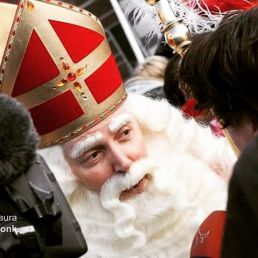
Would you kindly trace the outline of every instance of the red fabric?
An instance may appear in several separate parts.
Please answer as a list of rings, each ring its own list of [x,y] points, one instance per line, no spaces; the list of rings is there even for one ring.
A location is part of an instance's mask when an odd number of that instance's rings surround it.
[[[258,4],[258,1],[256,0],[248,2],[244,0],[204,0],[204,1],[211,11],[218,11],[218,7],[222,12],[226,11],[235,10],[241,9],[246,10],[251,8]]]
[[[30,39],[17,77],[12,94],[13,97],[15,97],[33,89],[54,78],[60,73],[58,69],[41,40],[37,34],[35,30],[33,30],[32,34]]]
[[[110,55],[103,65],[99,68],[85,80],[85,82],[91,92],[97,103],[100,103],[106,99],[114,92],[118,89],[122,82],[122,79],[119,71],[113,56],[111,55]]]
[[[86,28],[76,25],[62,22],[58,21],[49,20],[49,21],[56,33],[60,39],[66,50],[69,54],[74,63],[77,63],[89,54],[100,45],[100,43],[105,39],[102,35],[96,32]]]
[[[222,239],[224,227],[226,216],[226,212],[224,211],[216,211],[207,217],[207,218],[201,225],[198,230],[193,240],[190,256],[192,258],[206,257],[207,258],[220,258]]]
[[[189,98],[191,99],[188,99],[186,103],[181,107],[181,109],[186,116],[187,117],[193,117],[193,118],[197,116],[202,115],[203,111],[200,111],[196,109],[197,102],[196,101],[194,98]]]
[[[71,122],[85,113],[82,110],[74,96],[72,92],[69,90],[60,95],[38,106],[31,109],[30,110],[35,126],[39,134],[43,135],[61,127]]]

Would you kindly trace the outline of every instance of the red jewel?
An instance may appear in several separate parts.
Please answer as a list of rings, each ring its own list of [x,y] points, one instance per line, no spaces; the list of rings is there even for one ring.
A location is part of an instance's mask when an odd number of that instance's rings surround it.
[[[74,81],[76,78],[76,74],[72,72],[67,75],[67,79],[70,81]]]

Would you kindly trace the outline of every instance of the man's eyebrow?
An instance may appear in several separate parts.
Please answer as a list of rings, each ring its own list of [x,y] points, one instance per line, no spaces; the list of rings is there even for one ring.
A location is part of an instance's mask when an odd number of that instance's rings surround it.
[[[103,140],[103,136],[101,132],[98,132],[85,138],[76,143],[69,152],[69,154],[68,154],[71,158],[75,159],[79,157],[85,152],[96,146],[102,142]]]
[[[113,133],[117,132],[120,128],[129,123],[133,120],[132,119],[129,114],[125,113],[121,113],[123,114],[120,114],[112,119],[108,126],[109,129],[111,133]]]

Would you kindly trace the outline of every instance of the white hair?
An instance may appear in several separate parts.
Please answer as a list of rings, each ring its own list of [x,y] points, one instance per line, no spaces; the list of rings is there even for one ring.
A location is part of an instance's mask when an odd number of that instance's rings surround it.
[[[70,198],[71,196],[74,192],[78,184],[77,185],[77,180],[75,176],[72,172],[71,168],[68,163],[65,159],[63,147],[60,145],[55,145],[57,146],[49,147],[44,149],[38,150],[38,153],[44,158],[48,165],[50,169],[54,174],[66,198]]]
[[[231,175],[232,169],[232,165],[236,161],[236,157],[230,145],[224,137],[218,138],[212,134],[209,127],[204,127],[196,123],[196,121],[183,118],[181,111],[175,107],[171,106],[166,100],[152,100],[143,96],[130,94],[126,103],[128,108],[133,114],[139,123],[143,132],[145,137],[151,142],[150,151],[155,153],[155,146],[159,140],[165,137],[166,140],[169,144],[170,148],[182,152],[188,152],[196,158],[208,164],[215,172],[219,174],[227,180],[228,180]]]

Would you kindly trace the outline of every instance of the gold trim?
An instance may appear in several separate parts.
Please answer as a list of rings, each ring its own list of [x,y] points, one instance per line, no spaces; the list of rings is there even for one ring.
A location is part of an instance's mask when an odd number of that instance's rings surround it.
[[[85,19],[91,19],[91,25],[93,20],[98,23],[100,30],[101,28],[104,35],[104,30],[102,25],[98,18],[94,15],[87,11],[80,8],[67,3],[62,2],[53,0],[37,0],[39,1],[31,0],[29,1],[34,7],[33,11],[29,10],[30,9],[25,7],[29,4],[27,0],[20,0],[20,1],[15,14],[13,23],[2,58],[0,74],[0,92],[3,91],[7,94],[12,93],[13,83],[9,84],[9,81],[12,81],[10,77],[7,84],[8,85],[8,89],[2,89],[2,85],[4,85],[3,78],[5,74],[6,68],[9,59],[11,48],[16,47],[20,48],[19,44],[18,46],[13,45],[13,41],[16,36],[16,32],[18,27],[21,20],[21,16],[26,10],[31,15],[38,12],[36,10],[43,8],[48,6],[49,4],[60,7],[58,13],[64,8],[64,10],[69,10],[69,15],[73,16],[71,10],[78,14],[83,14],[83,19],[81,17],[81,20]],[[17,68],[19,68],[22,61],[23,57],[22,51],[20,51],[20,56],[16,56],[16,61],[15,63]],[[17,77],[18,69],[14,69],[12,71],[12,75],[13,81]],[[36,20],[43,15],[41,12],[39,16],[37,13],[36,19]],[[47,13],[48,14],[49,9],[46,7]],[[42,5],[39,9],[37,5]],[[84,20],[83,24],[85,25],[85,20]],[[22,43],[24,47],[24,42],[22,42]],[[20,60],[20,62],[17,66],[17,64]]]
[[[2,59],[1,65],[0,80],[0,89],[1,93],[4,89],[3,90],[5,71],[6,73],[7,65],[11,62],[7,62],[11,59],[10,55],[12,56],[13,51],[11,51],[14,46],[13,43],[14,40],[16,35],[16,31],[19,24],[21,20],[21,16],[24,9],[24,6],[25,0],[21,0],[19,6],[18,6],[15,14],[13,23],[7,42]],[[18,72],[15,68],[12,75],[13,78],[16,78]],[[9,95],[11,95],[11,91],[8,89],[7,88],[4,92]],[[15,61],[18,62],[18,60]]]
[[[228,142],[232,148],[237,158],[240,156],[240,151],[235,144],[230,135],[230,134],[227,129],[223,129],[223,132]]]
[[[94,116],[94,119],[89,119],[87,118],[87,114],[82,115],[81,117],[67,125],[64,126],[58,129],[47,134],[41,136],[41,139],[40,148],[44,148],[48,147],[65,142],[80,134],[90,128],[97,124],[103,120],[108,116],[111,114],[123,103],[127,96],[123,86],[121,85],[115,94],[117,99],[115,103],[113,98],[114,94],[110,98],[103,102],[103,106],[108,106],[108,103],[105,101],[110,101],[114,102],[114,105],[113,105],[106,109],[106,110],[102,108],[102,111],[98,116]]]
[[[39,87],[35,88],[30,91],[16,97],[20,102],[25,103],[28,109],[32,108],[47,101],[48,100],[61,94],[70,87],[59,88],[53,91],[53,88],[59,80],[65,77],[66,75],[61,66],[60,57],[60,53],[62,53],[62,57],[71,64],[72,69],[75,70],[80,67],[82,67],[90,63],[92,65],[87,66],[85,79],[89,76],[101,66],[111,53],[108,43],[106,39],[91,53],[81,61],[76,64],[73,63],[61,42],[51,26],[47,21],[46,15],[48,19],[54,19],[56,15],[56,10],[49,10],[44,2],[35,1],[34,6],[35,8],[33,12],[30,11],[25,8],[23,12],[22,19],[20,22],[20,26],[16,31],[16,37],[24,41],[14,41],[13,47],[14,47],[19,51],[15,51],[15,57],[11,54],[8,59],[16,61],[8,62],[9,67],[6,68],[12,72],[5,76],[3,91],[9,95],[11,95],[18,74],[32,31],[35,30],[45,46],[53,60],[57,66],[60,73],[57,77]],[[74,24],[93,30],[105,37],[102,27],[96,22],[92,21],[92,17],[88,16],[82,18],[78,13],[72,12],[69,10],[61,8],[58,14],[62,17],[57,21],[71,22]],[[85,19],[88,19],[87,28],[85,25]],[[24,35],[29,35],[25,40]],[[21,26],[25,22],[27,26]],[[20,60],[19,64],[17,66],[17,60]]]
[[[0,2],[1,23],[0,32],[0,60],[2,60],[6,46],[8,39],[10,35],[10,31],[12,27],[15,14],[17,10],[17,5]]]
[[[26,103],[26,107],[29,109],[34,107],[47,101],[52,98],[58,96],[68,89],[72,89],[72,83],[68,82],[66,86],[62,87],[58,87],[55,89],[53,89],[57,82],[67,76],[67,72],[63,70],[61,66],[62,66],[61,62],[59,57],[57,66],[60,72],[58,76],[39,87],[35,88],[30,91],[16,97],[21,103]],[[104,40],[98,48],[97,48],[90,54],[81,61],[79,63],[75,64],[70,61],[71,66],[71,70],[75,72],[78,68],[87,66],[84,76],[79,78],[83,78],[83,82],[81,84],[84,91],[86,87],[84,80],[97,70],[106,60],[110,56],[111,52],[107,40]],[[69,58],[65,59],[66,60]],[[70,60],[70,56],[69,59]]]

